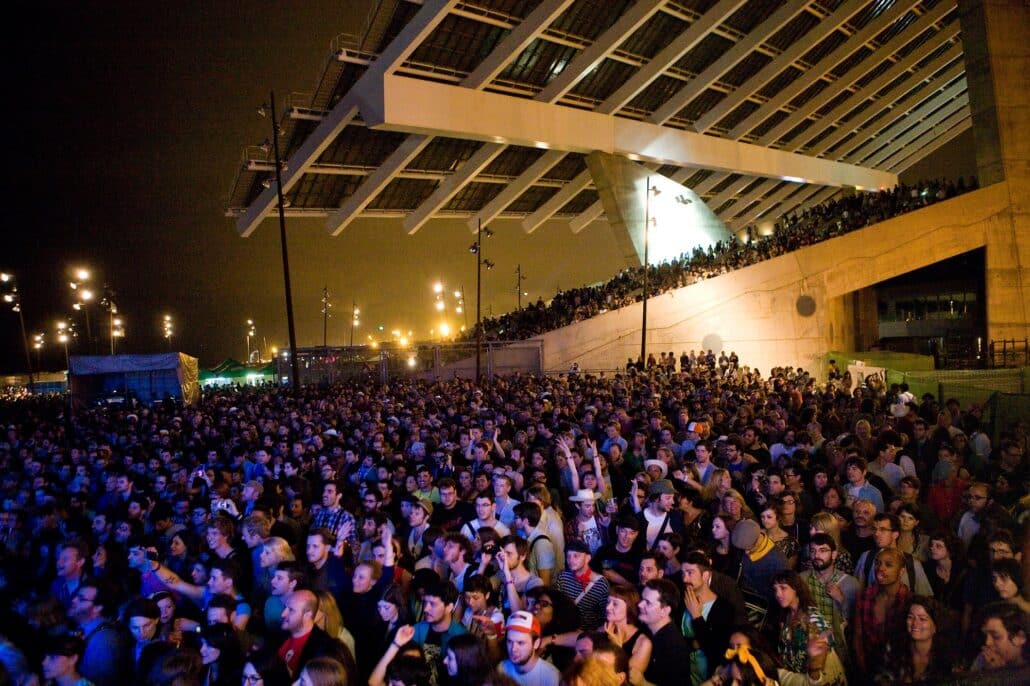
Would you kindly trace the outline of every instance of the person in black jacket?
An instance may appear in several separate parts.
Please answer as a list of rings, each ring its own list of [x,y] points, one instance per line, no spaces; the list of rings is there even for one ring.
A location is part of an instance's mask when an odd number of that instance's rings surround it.
[[[690,552],[680,566],[683,574],[685,611],[682,618],[681,629],[684,636],[691,642],[691,663],[702,679],[709,677],[713,669],[722,659],[735,620],[735,610],[732,604],[712,591],[711,584],[713,572],[710,561],[701,552]]]

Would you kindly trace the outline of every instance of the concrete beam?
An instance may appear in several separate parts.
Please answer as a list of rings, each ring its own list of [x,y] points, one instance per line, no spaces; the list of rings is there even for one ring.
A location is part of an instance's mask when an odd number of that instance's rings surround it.
[[[383,78],[381,91],[364,114],[365,121],[373,128],[426,135],[438,135],[497,143],[542,147],[586,154],[596,150],[626,156],[636,161],[650,161],[834,186],[853,186],[866,189],[889,187],[897,184],[896,175],[837,162],[809,157],[646,123],[555,105],[397,76],[389,75]]]

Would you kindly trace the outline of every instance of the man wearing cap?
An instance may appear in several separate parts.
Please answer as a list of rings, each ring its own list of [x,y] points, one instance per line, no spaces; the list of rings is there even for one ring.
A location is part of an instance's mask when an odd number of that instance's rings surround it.
[[[498,665],[498,672],[509,677],[521,686],[559,686],[561,675],[559,670],[551,664],[541,659],[537,652],[540,647],[541,627],[536,617],[528,611],[519,611],[512,613],[506,624],[506,638],[508,657]]]
[[[771,539],[765,535],[758,523],[749,519],[742,519],[733,529],[731,537],[732,545],[744,553],[741,564],[741,579],[746,588],[773,601],[775,601],[771,581],[773,575],[788,568],[787,560]]]
[[[641,508],[637,496],[635,485],[630,488],[630,502],[636,513],[641,534],[637,541],[637,548],[655,549],[659,537],[664,533],[674,532],[685,536],[685,529],[681,512],[675,509],[676,491],[669,479],[661,479],[649,485],[648,500],[646,507]]]
[[[611,520],[607,522],[598,517],[596,505],[599,495],[591,489],[579,489],[575,495],[569,497],[569,501],[576,504],[577,514],[566,523],[564,531],[564,537],[567,543],[566,550],[569,542],[578,541],[586,545],[591,556],[603,545],[607,542],[608,525]]]
[[[412,558],[416,561],[423,557],[424,549],[422,537],[430,525],[429,520],[433,513],[434,507],[430,500],[417,499],[411,504],[413,505],[408,516],[408,522],[410,529],[406,540],[407,544],[407,549]]]
[[[558,575],[557,588],[571,600],[579,612],[581,630],[587,631],[594,630],[601,626],[605,618],[605,613],[610,587],[607,579],[590,568],[591,551],[585,541],[573,539],[566,544],[566,567]]]

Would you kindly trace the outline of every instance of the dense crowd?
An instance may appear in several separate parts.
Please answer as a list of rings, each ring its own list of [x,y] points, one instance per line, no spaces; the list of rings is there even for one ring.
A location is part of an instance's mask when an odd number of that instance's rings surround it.
[[[73,408],[61,397],[19,399],[0,404],[0,496],[0,684],[76,686],[285,686],[505,684],[540,685],[691,684],[794,685],[1026,680],[1028,626],[1025,551],[1028,483],[1026,421],[1003,429],[999,442],[984,434],[979,407],[914,397],[905,386],[847,388],[836,379],[818,383],[803,369],[773,369],[770,375],[703,356],[678,369],[671,354],[661,366],[619,375],[503,376],[481,386],[461,380],[304,388],[298,397],[276,387],[217,389],[186,408],[175,402]]]
[[[698,248],[673,260],[652,266],[648,275],[648,290],[654,296],[769,259],[891,218],[978,188],[976,181],[960,179],[956,182],[938,181],[898,186],[890,190],[873,193],[861,193],[825,202],[804,211],[783,216],[768,236],[759,235],[752,226],[745,229],[745,241],[720,242],[706,249]],[[548,303],[539,300],[523,309],[482,320],[483,334],[487,340],[520,340],[541,334],[642,300],[644,268],[637,267],[624,270],[611,279],[601,284],[561,291]],[[466,335],[469,340],[475,339],[476,331],[472,330]]]

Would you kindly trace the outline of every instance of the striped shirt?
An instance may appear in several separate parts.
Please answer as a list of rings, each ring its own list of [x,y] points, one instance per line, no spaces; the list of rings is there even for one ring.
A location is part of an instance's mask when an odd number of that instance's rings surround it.
[[[557,587],[560,591],[577,605],[580,617],[580,628],[587,631],[599,629],[604,622],[610,587],[608,580],[604,577],[591,571],[590,579],[593,583],[583,584],[575,574],[566,568],[558,574]]]

